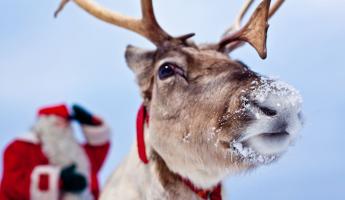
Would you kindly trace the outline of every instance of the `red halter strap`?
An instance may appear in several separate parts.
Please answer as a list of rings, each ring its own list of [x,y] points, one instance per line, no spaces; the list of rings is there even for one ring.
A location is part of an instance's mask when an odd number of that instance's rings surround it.
[[[222,200],[221,191],[221,185],[220,182],[217,186],[210,190],[206,190],[198,188],[191,182],[187,179],[182,179],[184,178],[180,177],[185,184],[186,185],[195,193],[201,198],[205,200]]]
[[[149,162],[146,152],[146,149],[144,137],[144,133],[145,123],[149,124],[149,116],[146,110],[144,105],[141,105],[141,106],[138,112],[136,122],[137,138],[137,142],[138,154],[140,159],[144,164],[148,164]],[[197,188],[192,182],[186,179],[185,179],[178,175],[178,176],[184,183],[190,189],[201,198],[205,200],[222,200],[221,193],[221,184],[219,184],[214,188],[211,190],[206,190]]]
[[[148,122],[149,117],[148,116],[145,108],[144,105],[141,105],[137,115],[136,125],[137,133],[137,145],[138,153],[139,157],[144,164],[148,164],[149,161],[148,160],[146,153],[146,149],[144,137],[144,130],[145,122],[149,123]]]

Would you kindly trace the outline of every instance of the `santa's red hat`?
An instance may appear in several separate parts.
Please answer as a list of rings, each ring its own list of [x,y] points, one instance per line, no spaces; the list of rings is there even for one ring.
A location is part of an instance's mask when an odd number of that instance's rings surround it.
[[[61,104],[59,105],[49,106],[40,108],[38,112],[38,117],[43,116],[47,116],[52,115],[60,117],[65,119],[68,120],[70,119],[70,115],[68,109],[68,108],[65,104]]]

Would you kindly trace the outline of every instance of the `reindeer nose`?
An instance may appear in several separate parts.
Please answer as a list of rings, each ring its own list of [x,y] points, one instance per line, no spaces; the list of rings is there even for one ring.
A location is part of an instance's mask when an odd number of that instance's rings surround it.
[[[257,83],[257,87],[250,95],[250,100],[255,108],[262,114],[269,117],[273,117],[285,113],[296,114],[296,115],[300,112],[302,103],[302,98],[298,91],[291,86],[281,81],[266,79],[264,79]]]
[[[263,122],[272,129],[271,131],[275,132],[286,131],[292,134],[296,133],[298,128],[303,121],[302,121],[300,116],[302,103],[302,98],[298,91],[291,86],[283,82],[279,81],[269,80],[265,80],[267,81],[262,81],[258,84],[256,89],[250,94],[251,112],[255,115],[256,119]]]

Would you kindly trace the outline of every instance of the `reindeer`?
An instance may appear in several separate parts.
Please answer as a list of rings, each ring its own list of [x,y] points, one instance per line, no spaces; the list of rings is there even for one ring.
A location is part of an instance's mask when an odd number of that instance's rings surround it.
[[[254,72],[242,62],[231,59],[229,54],[247,42],[255,48],[261,58],[267,58],[266,41],[269,20],[282,4],[284,0],[278,0],[271,7],[270,0],[262,0],[246,24],[241,26],[244,17],[255,0],[247,0],[232,27],[226,31],[219,42],[211,44],[195,44],[191,39],[194,34],[188,34],[177,37],[172,36],[162,29],[155,18],[152,0],[141,0],[142,19],[137,19],[111,11],[89,0],[73,0],[77,5],[98,19],[137,33],[152,42],[157,48],[153,50],[147,50],[132,46],[127,47],[125,55],[128,66],[135,74],[143,100],[143,105],[138,113],[137,126],[138,139],[127,157],[110,178],[101,196],[102,200],[119,199],[123,200],[140,199],[171,199],[196,200],[205,199],[218,200],[224,198],[224,191],[221,187],[221,183],[227,176],[250,170],[262,165],[270,164],[280,158],[297,136],[302,125],[301,114],[302,99],[298,91],[291,86],[281,81],[266,77]],[[55,15],[61,11],[68,0],[63,0]]]

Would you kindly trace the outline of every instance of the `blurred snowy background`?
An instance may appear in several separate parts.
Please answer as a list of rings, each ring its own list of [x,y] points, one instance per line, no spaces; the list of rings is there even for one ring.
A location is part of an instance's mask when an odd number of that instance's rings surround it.
[[[136,112],[141,102],[133,76],[124,62],[124,51],[127,44],[133,44],[141,47],[154,48],[151,44],[140,36],[104,23],[94,19],[71,3],[66,8],[58,19],[53,19],[53,13],[60,0],[37,0],[33,1],[21,0],[2,0],[0,16],[0,153],[13,138],[27,130],[34,121],[36,110],[39,106],[65,102],[78,102],[104,117],[113,128],[113,143],[111,153],[101,174],[102,184],[127,153],[134,139],[135,119]],[[344,128],[345,118],[345,50],[345,0],[289,0],[282,8],[270,23],[268,43],[268,58],[264,61],[260,60],[254,50],[247,46],[231,55],[244,61],[255,70],[263,74],[277,76],[298,88],[304,97],[304,109],[306,121],[301,138],[279,162],[267,167],[261,167],[253,172],[229,178],[225,183],[230,199],[300,200],[311,199],[324,199],[341,200],[345,199],[345,134]],[[158,20],[168,32],[177,35],[192,32],[198,33],[194,39],[198,42],[214,42],[232,22],[243,1],[237,0],[187,0],[162,1],[154,0]],[[112,9],[134,16],[140,16],[139,0],[98,0],[103,4]]]

